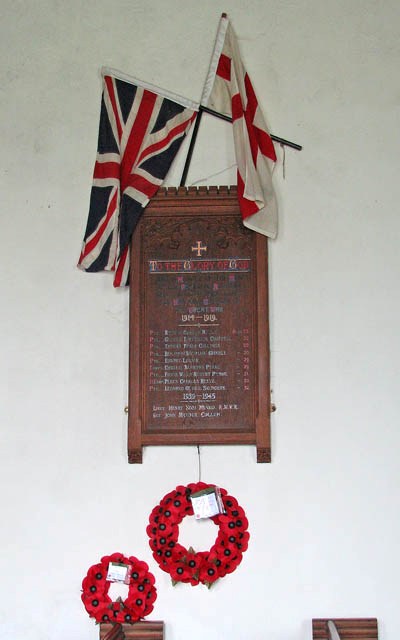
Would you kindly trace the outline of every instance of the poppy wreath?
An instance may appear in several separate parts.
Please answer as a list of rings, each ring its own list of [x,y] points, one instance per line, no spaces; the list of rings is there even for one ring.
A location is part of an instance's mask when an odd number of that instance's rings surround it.
[[[218,533],[215,542],[209,551],[201,551],[196,553],[191,546],[188,550],[178,542],[179,530],[179,525],[185,516],[193,515],[192,503],[190,498],[192,494],[215,485],[199,482],[183,486],[177,486],[176,489],[165,495],[159,504],[152,510],[146,531],[150,539],[149,543],[154,557],[161,569],[170,574],[173,584],[180,582],[189,583],[193,586],[201,583],[210,588],[215,581],[234,571],[241,561],[243,552],[247,550],[249,537],[248,529],[248,521],[243,509],[234,497],[229,495],[225,489],[220,489],[225,512],[209,518],[218,526]]]
[[[87,612],[98,622],[129,623],[135,622],[151,613],[157,595],[154,576],[149,571],[148,564],[132,556],[126,557],[118,552],[111,555],[102,557],[100,562],[90,567],[87,574],[82,583],[82,600]],[[111,561],[132,566],[128,595],[124,601],[120,597],[114,603],[108,595],[111,582],[107,578],[108,568]]]

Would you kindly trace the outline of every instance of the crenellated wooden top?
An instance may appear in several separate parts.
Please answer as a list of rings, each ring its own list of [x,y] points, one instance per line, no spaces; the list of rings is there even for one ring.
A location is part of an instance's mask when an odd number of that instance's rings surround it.
[[[178,187],[161,187],[153,198],[173,197],[180,196],[186,196],[190,198],[213,197],[213,196],[222,197],[232,196],[232,198],[237,197],[237,186],[235,185],[231,186],[224,185],[220,186],[203,186],[195,187],[197,186],[185,187],[186,186]]]

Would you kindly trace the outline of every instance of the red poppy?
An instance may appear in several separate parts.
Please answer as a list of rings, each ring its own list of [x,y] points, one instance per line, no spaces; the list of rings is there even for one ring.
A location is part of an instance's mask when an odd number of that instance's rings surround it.
[[[88,575],[84,579],[82,583],[82,587],[84,592],[89,594],[90,593],[95,593],[102,590],[102,586],[98,584],[100,583],[93,577]]]
[[[236,509],[231,509],[228,514],[237,527],[242,529],[245,530],[248,528],[248,521],[245,514],[244,510],[238,505]]]
[[[146,617],[147,616],[153,611],[154,607],[152,604],[150,604],[146,603],[145,609],[143,613],[142,617]]]
[[[221,577],[222,577],[215,566],[207,563],[203,565],[200,571],[199,578],[200,582],[204,584],[213,583]]]
[[[250,535],[246,530],[245,532],[240,534],[239,539],[239,541],[237,545],[238,548],[241,553],[245,552],[248,548],[248,544],[250,536]]]
[[[174,563],[174,565],[170,568],[169,572],[173,581],[176,582],[191,582],[194,584],[198,584],[199,581],[195,579],[192,574],[192,569],[184,562],[180,560]]]
[[[93,595],[92,594],[87,596],[82,595],[82,600],[86,609],[90,615],[97,618],[97,614],[100,614],[103,608],[108,606],[111,601],[108,596],[104,597],[104,595],[97,594]]]
[[[159,522],[164,510],[162,506],[159,505],[153,509],[150,515],[149,521],[153,524],[157,524]]]
[[[149,537],[156,535],[158,528],[157,524],[152,522],[150,522],[148,526],[147,524],[146,531],[146,532]]]
[[[185,512],[189,513],[192,507],[190,502],[188,502],[185,496],[175,495],[168,508],[175,516],[176,519],[181,519],[178,521],[181,521]]]
[[[242,559],[242,555],[238,554],[233,558],[229,559],[229,561],[224,564],[224,570],[226,574],[232,573],[237,567],[240,563]]]
[[[127,559],[123,554],[117,552],[107,556],[102,556],[101,561],[102,565],[107,565],[107,568],[111,561],[112,562],[118,563],[125,564]]]
[[[101,581],[106,579],[107,572],[108,571],[104,569],[104,565],[101,563],[97,563],[99,564],[94,565],[88,570],[87,577],[91,577],[94,581]]]
[[[94,617],[96,620],[105,621],[112,620],[112,613],[109,607],[109,605],[105,604],[103,604],[96,609],[95,613],[90,617]]]
[[[204,559],[205,553],[201,552],[197,553],[190,551],[184,556],[183,555],[183,560],[187,566],[191,576],[191,580],[190,581],[192,585],[198,584],[199,580],[199,576],[201,568],[205,561]]]
[[[139,560],[136,557],[132,556],[128,560],[132,568],[131,575],[131,582],[138,582],[146,578],[147,575],[152,575],[149,572],[149,568],[147,563]]]
[[[155,601],[157,597],[157,593],[155,588],[150,588],[146,593],[146,605],[152,605]]]
[[[178,525],[173,519],[167,520],[163,520],[157,524],[157,531],[155,535],[160,538],[163,538],[171,536],[177,537],[178,533]]]
[[[228,549],[230,552],[229,556],[230,555],[235,555],[238,549],[239,539],[240,533],[235,534],[237,535],[232,534],[228,536],[225,537],[223,547],[224,545],[224,550],[225,555],[229,555],[225,552]]]
[[[229,513],[233,510],[237,509],[239,505],[236,499],[232,496],[226,494],[226,495],[223,496],[223,502],[226,512]]]
[[[130,615],[124,612],[129,610],[128,609],[128,608],[123,607],[121,602],[115,602],[107,609],[110,620],[110,621],[115,622],[124,622],[124,619],[125,615]]]

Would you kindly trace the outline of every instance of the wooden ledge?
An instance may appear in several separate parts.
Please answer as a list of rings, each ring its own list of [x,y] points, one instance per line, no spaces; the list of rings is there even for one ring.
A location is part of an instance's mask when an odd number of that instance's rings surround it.
[[[164,640],[164,621],[138,621],[138,622],[131,624],[114,625],[110,623],[103,623],[99,624],[100,630],[99,640],[107,640],[107,636],[116,640]],[[115,634],[112,632],[115,628]]]
[[[376,618],[327,618],[323,619],[312,619],[313,640],[330,640],[327,624],[329,620],[333,621],[342,640],[378,640],[378,627]]]

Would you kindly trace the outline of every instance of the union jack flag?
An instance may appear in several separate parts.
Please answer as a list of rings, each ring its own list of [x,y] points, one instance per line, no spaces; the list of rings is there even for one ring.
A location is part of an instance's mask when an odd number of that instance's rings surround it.
[[[94,171],[87,225],[78,266],[89,272],[107,270],[115,272],[114,287],[127,285],[129,278],[129,249],[131,236],[145,207],[163,182],[184,138],[197,114],[198,105],[190,101],[152,86],[113,72],[104,70],[97,156]]]

